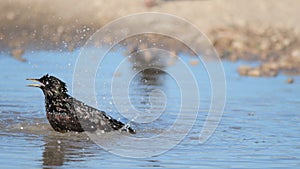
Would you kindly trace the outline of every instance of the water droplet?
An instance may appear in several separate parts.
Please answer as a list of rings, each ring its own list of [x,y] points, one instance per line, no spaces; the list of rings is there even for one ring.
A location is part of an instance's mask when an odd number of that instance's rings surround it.
[[[20,129],[23,130],[24,129],[21,125]]]

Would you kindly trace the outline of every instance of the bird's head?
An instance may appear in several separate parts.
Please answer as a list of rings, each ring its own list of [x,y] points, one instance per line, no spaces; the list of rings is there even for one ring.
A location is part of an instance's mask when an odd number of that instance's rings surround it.
[[[30,80],[36,82],[40,82],[37,84],[30,84],[26,86],[32,87],[36,87],[41,88],[45,95],[53,97],[63,95],[67,93],[67,90],[66,85],[64,82],[57,78],[53,76],[50,76],[47,74],[42,77],[38,79],[31,78],[27,78],[26,80]]]

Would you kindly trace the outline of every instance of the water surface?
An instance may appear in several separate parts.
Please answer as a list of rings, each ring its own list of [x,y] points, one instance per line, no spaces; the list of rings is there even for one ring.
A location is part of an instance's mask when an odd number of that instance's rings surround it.
[[[62,79],[68,84],[70,93],[72,94],[72,80],[74,68],[79,51],[71,52],[40,51],[25,54],[25,58],[30,62],[21,63],[4,54],[0,56],[0,140],[0,168],[19,168],[23,166],[30,168],[50,168],[54,166],[58,168],[80,168],[84,167],[95,168],[148,168],[152,167],[169,168],[298,168],[300,164],[300,78],[295,76],[295,83],[290,85],[285,83],[287,77],[283,75],[273,78],[261,78],[239,77],[236,70],[240,63],[223,62],[226,75],[227,87],[227,96],[226,105],[222,120],[213,136],[203,144],[199,144],[199,135],[209,107],[211,94],[207,73],[202,65],[191,66],[192,71],[197,75],[197,83],[200,87],[201,102],[199,112],[191,112],[186,109],[186,120],[178,126],[179,131],[184,128],[186,124],[193,121],[192,117],[193,113],[198,113],[198,117],[191,130],[182,141],[169,151],[153,157],[143,158],[126,158],[118,156],[106,151],[94,143],[85,133],[58,133],[52,130],[45,116],[44,103],[42,92],[38,89],[25,87],[28,83],[25,79],[29,77],[40,77],[47,73],[57,76]],[[162,72],[140,72],[135,75],[129,88],[130,100],[136,109],[143,112],[159,112],[163,110],[163,114],[147,113],[143,114],[144,123],[133,125],[139,133],[134,137],[150,137],[162,132],[166,128],[170,127],[176,118],[180,103],[180,88],[172,77]],[[115,73],[115,66],[124,58],[123,54],[117,51],[112,51],[101,69],[106,71],[97,72],[95,83],[96,87],[97,106],[117,119],[127,122],[127,118],[117,110],[112,99],[110,85],[111,77],[122,78],[137,73],[129,60],[127,64],[129,70]],[[154,100],[150,101],[149,96],[154,89],[162,90],[167,95],[155,95]],[[180,55],[188,63],[191,58],[190,56]],[[145,150],[151,150],[153,147],[144,147]],[[167,98],[166,104],[161,103]],[[172,69],[171,65],[166,69]],[[183,84],[188,86],[190,82]],[[155,103],[153,107],[150,103]],[[191,102],[195,101],[191,98]]]

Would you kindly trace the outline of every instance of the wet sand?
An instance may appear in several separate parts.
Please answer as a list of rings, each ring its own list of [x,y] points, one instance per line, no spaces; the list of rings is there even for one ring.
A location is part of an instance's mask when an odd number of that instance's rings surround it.
[[[186,19],[197,27],[208,36],[217,49],[221,58],[228,59],[234,61],[241,59],[242,60],[260,61],[262,63],[257,67],[242,66],[238,71],[241,75],[252,76],[275,76],[280,72],[284,72],[290,74],[300,74],[300,52],[297,46],[300,46],[299,36],[300,24],[297,19],[300,14],[300,1],[294,0],[255,0],[251,1],[241,0],[219,0],[193,1],[177,0],[173,1],[169,0],[159,0],[155,1],[147,0],[143,1],[139,0],[124,1],[120,0],[109,1],[103,0],[102,1],[92,0],[88,2],[77,0],[54,1],[36,0],[25,1],[21,0],[5,0],[0,2],[0,44],[2,52],[9,52],[12,56],[21,61],[26,61],[21,57],[27,50],[64,49],[71,50],[84,44],[89,37],[98,29],[111,21],[120,17],[140,12],[163,12],[175,15]],[[178,51],[182,50],[180,46],[173,46]],[[173,44],[169,44],[171,48]]]

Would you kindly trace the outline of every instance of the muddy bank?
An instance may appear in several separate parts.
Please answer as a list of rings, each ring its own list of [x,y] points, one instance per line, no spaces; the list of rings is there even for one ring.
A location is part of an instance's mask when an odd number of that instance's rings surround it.
[[[123,16],[139,12],[163,12],[175,15],[186,19],[196,26],[208,36],[218,51],[221,58],[233,61],[239,60],[256,61],[262,63],[257,67],[242,66],[238,71],[241,75],[250,76],[275,76],[281,72],[292,74],[300,74],[300,52],[297,48],[300,44],[298,33],[300,27],[297,18],[299,11],[297,6],[300,6],[300,2],[296,0],[289,0],[285,1],[275,0],[268,1],[264,0],[254,0],[250,2],[242,0],[231,0],[225,1],[221,0],[203,1],[170,1],[160,0],[152,1],[148,0],[144,1],[139,0],[125,1],[120,0],[112,1],[100,1],[92,0],[88,2],[77,0],[73,1],[69,0],[62,1],[56,0],[51,1],[39,0],[24,1],[20,0],[5,0],[0,2],[0,47],[2,52],[9,52],[12,56],[21,61],[26,61],[21,56],[26,52],[30,50],[61,49],[71,51],[78,47],[82,46],[92,34],[106,24],[113,20]],[[167,49],[171,49],[175,53],[186,50],[184,46],[173,41],[164,40]],[[132,43],[131,45],[127,45],[129,51],[145,46],[140,46],[136,43]],[[156,41],[155,37],[148,37],[150,44],[152,39]],[[114,37],[106,37],[108,43]]]
[[[224,28],[220,28],[212,30],[211,35],[212,42],[218,51],[222,59],[226,59],[232,61],[244,60],[245,61],[257,61],[260,63],[258,67],[253,67],[245,65],[241,66],[238,70],[239,74],[243,76],[253,76],[257,77],[262,76],[277,76],[281,72],[291,75],[300,74],[300,48],[299,50],[300,40],[295,31],[296,30],[259,26],[254,26],[249,25],[245,26],[232,26]]]

